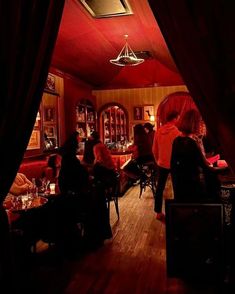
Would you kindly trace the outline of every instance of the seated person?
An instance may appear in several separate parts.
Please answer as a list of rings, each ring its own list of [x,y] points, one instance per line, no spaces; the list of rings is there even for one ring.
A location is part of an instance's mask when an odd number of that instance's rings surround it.
[[[78,132],[74,132],[68,139],[60,149],[60,153],[62,157],[61,163],[61,167],[59,173],[58,183],[61,192],[66,194],[71,192],[74,193],[87,193],[89,185],[89,176],[87,171],[85,167],[81,164],[79,159],[76,157],[79,141],[81,140]]]
[[[95,131],[94,130],[91,134],[91,135],[85,143],[84,154],[83,158],[83,162],[86,164],[88,164],[92,165],[94,162],[95,158],[93,148],[96,144],[100,142],[99,133]]]
[[[33,188],[33,183],[22,173],[17,173],[17,174],[9,190],[9,193],[15,196],[19,196],[19,195],[27,193],[29,190]],[[19,219],[19,214],[13,213],[12,214],[11,210],[7,210],[8,220],[10,225],[11,223]]]
[[[112,186],[112,184],[115,184],[116,180],[116,176],[117,174],[115,169],[115,165],[114,163],[110,152],[106,145],[104,144],[99,140],[97,143],[93,148],[95,160],[94,161],[94,168],[93,170],[95,179],[100,181],[101,182],[106,186]],[[97,141],[99,138],[99,134],[97,134]]]
[[[145,131],[144,126],[140,124],[136,124],[134,128],[134,143],[133,145],[128,147],[128,151],[129,150],[133,152],[132,156],[132,160],[125,166],[124,170],[123,170],[128,177],[134,180],[138,180],[141,176],[145,177],[141,169],[141,165],[146,163],[149,162],[155,162],[154,159],[152,151],[152,144],[151,139]]]
[[[33,183],[29,180],[28,179],[25,175],[21,173],[17,173],[16,177],[15,177],[14,181],[11,186],[9,192],[10,193],[16,196],[19,195],[23,194],[30,190],[33,186]]]
[[[59,175],[59,187],[61,192],[69,197],[65,198],[60,208],[62,212],[57,215],[63,215],[63,221],[62,225],[65,226],[65,221],[70,228],[77,222],[77,215],[79,220],[81,213],[85,215],[84,228],[85,226],[85,235],[89,242],[96,243],[112,236],[111,228],[109,222],[105,200],[96,190],[92,190],[92,186],[89,181],[89,175],[87,170],[80,162],[76,155],[78,144],[81,139],[78,132],[74,132],[68,139],[62,147],[61,152],[62,158],[61,167]]]

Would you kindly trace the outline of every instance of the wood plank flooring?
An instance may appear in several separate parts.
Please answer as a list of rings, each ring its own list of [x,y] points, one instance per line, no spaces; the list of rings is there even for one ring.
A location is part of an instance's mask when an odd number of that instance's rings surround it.
[[[166,271],[165,226],[164,222],[156,221],[153,209],[153,197],[151,192],[148,188],[139,200],[139,186],[133,186],[124,196],[119,199],[120,219],[118,222],[113,203],[111,203],[111,221],[113,233],[113,239],[105,242],[104,246],[93,252],[90,252],[74,260],[58,260],[52,263],[40,263],[34,266],[32,273],[32,281],[34,281],[34,293],[42,293],[89,294],[97,293],[108,294],[157,294],[166,293],[170,294],[197,293],[217,293],[213,287],[209,286],[202,286],[188,285],[179,279],[167,278]],[[171,197],[171,186],[169,182],[165,193],[165,197]]]

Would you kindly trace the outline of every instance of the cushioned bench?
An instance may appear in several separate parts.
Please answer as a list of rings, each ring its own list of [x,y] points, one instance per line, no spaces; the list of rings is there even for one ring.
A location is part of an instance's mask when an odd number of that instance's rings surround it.
[[[32,178],[38,179],[44,176],[46,176],[50,181],[54,180],[53,171],[53,169],[52,168],[48,166],[48,160],[46,159],[35,160],[36,159],[32,160],[27,160],[23,161],[19,168],[18,172],[25,174],[28,179],[31,180],[32,180]]]

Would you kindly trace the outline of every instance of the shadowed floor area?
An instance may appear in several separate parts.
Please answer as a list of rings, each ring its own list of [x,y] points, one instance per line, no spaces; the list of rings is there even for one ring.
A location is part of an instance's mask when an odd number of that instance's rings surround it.
[[[119,199],[120,219],[118,222],[113,203],[111,203],[111,221],[113,233],[113,238],[105,242],[105,245],[93,251],[87,251],[81,250],[82,253],[72,258],[67,258],[57,255],[53,248],[45,251],[46,245],[39,242],[37,253],[32,260],[28,268],[29,279],[33,293],[63,293],[70,294],[77,293],[81,294],[90,293],[137,293],[141,294],[146,293],[170,293],[220,293],[216,286],[195,283],[190,284],[175,278],[167,278],[166,271],[165,228],[165,223],[156,219],[153,210],[153,197],[150,189],[147,189],[139,200],[139,186],[134,186],[128,190],[126,194]],[[168,183],[165,193],[165,198],[171,198],[172,192],[171,185]],[[23,279],[22,284],[27,283],[27,279]],[[23,287],[29,291],[29,287]]]

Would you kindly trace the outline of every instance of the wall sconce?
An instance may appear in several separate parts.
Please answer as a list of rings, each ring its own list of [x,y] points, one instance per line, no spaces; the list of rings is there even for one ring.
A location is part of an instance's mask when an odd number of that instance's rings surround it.
[[[155,116],[154,115],[150,115],[150,117],[149,118],[151,122],[154,122],[155,120]]]
[[[145,112],[146,112],[149,118],[149,121],[154,122],[155,120],[155,116],[150,113],[150,110],[146,110]]]

